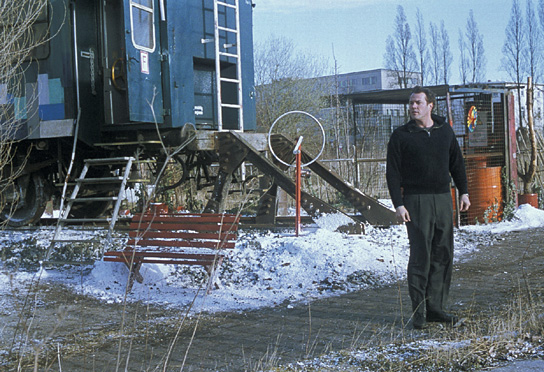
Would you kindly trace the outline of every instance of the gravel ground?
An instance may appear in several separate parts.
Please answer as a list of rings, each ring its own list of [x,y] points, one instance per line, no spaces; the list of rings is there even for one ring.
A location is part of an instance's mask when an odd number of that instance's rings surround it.
[[[116,370],[139,371],[164,370],[183,371],[226,371],[257,370],[261,366],[282,364],[295,365],[319,356],[332,350],[349,349],[361,345],[372,346],[401,339],[409,342],[430,338],[443,329],[434,328],[424,331],[413,331],[408,323],[409,301],[405,282],[400,282],[390,286],[370,289],[299,304],[283,303],[271,308],[242,312],[233,312],[184,318],[185,309],[177,310],[139,304],[106,304],[92,298],[78,295],[59,285],[54,287],[42,282],[28,299],[33,306],[26,304],[18,293],[2,297],[2,309],[0,319],[3,325],[0,341],[3,351],[1,355],[2,365],[13,368],[17,364],[14,355],[8,351],[19,345],[33,357],[38,352],[40,364],[50,367],[49,371],[112,371]],[[467,319],[466,323],[491,313],[508,303],[519,288],[530,288],[534,295],[544,294],[544,251],[541,243],[544,239],[544,232],[541,228],[487,237],[473,256],[456,265],[451,294],[451,310]],[[540,362],[525,361],[497,371],[515,371],[542,366]],[[28,360],[20,370],[31,370],[32,360]],[[31,333],[22,331],[32,321]],[[168,368],[158,368],[164,364],[168,359]]]

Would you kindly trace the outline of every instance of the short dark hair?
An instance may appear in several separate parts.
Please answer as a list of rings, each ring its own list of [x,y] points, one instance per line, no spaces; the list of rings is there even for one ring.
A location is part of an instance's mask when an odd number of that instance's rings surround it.
[[[426,96],[427,103],[432,103],[433,105],[433,110],[436,106],[436,97],[435,93],[428,88],[419,86],[415,86],[417,87],[414,87],[411,93],[411,94],[415,94],[424,93]]]

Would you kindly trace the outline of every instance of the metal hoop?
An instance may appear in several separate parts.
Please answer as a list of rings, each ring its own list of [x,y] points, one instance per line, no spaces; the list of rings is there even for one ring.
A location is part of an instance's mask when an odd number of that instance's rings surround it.
[[[274,121],[269,130],[268,135],[268,145],[271,152],[274,157],[281,163],[287,166],[291,167],[295,167],[295,165],[287,163],[278,157],[275,153],[272,147],[271,140],[272,130],[279,120],[288,115],[293,114],[302,114],[307,116],[311,118],[315,122],[316,122],[320,129],[322,134],[322,145],[320,150],[316,157],[309,162],[301,165],[301,167],[305,167],[311,164],[317,160],[322,154],[324,150],[325,144],[325,132],[323,127],[319,121],[315,117],[308,113],[304,111],[300,111],[294,110],[296,111],[290,111],[285,113],[281,115]]]

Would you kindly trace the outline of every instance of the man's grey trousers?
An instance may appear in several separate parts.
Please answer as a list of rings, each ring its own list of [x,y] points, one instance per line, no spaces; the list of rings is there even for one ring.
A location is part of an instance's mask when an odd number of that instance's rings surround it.
[[[429,312],[439,313],[444,312],[448,299],[453,267],[453,216],[452,199],[450,193],[442,194],[421,194],[404,196],[404,206],[409,211],[411,222],[406,223],[410,246],[410,256],[408,266],[408,280],[409,292],[414,312],[425,314],[425,309]]]

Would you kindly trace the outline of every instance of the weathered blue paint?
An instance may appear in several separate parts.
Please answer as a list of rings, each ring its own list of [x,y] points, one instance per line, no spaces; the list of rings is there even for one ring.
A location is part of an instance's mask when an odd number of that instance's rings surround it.
[[[136,19],[131,19],[138,17],[133,13],[140,10],[135,7],[131,7],[131,1],[124,1],[124,20],[127,85],[129,116],[130,121],[135,122],[163,123],[163,106],[161,72],[161,59],[160,36],[158,31],[159,19],[159,11],[158,0],[152,0],[153,31],[150,36],[153,46],[151,50],[146,50],[136,45],[134,39],[139,30],[135,29]]]
[[[59,78],[51,79],[48,78],[48,74],[40,74],[38,77],[37,89],[39,106],[39,116],[40,120],[60,120],[65,119],[65,112],[64,89]],[[28,89],[26,90],[27,95],[34,93]]]
[[[212,128],[217,128],[217,117],[215,97],[215,71],[214,64],[215,54],[213,42],[202,42],[203,39],[214,40],[213,1],[197,2],[188,0],[166,1],[166,22],[160,21],[161,48],[164,56],[163,67],[163,87],[165,108],[171,113],[164,121],[173,127],[179,127],[189,122]],[[252,7],[249,1],[240,1],[242,68],[244,115],[244,125],[246,130],[255,130],[255,118],[253,51],[252,22]],[[224,97],[224,101],[236,101],[236,92],[231,92],[231,96]],[[227,123],[226,128],[236,129],[237,122]],[[227,20],[229,27],[234,28],[234,18]],[[221,42],[234,43],[234,40],[222,38]]]
[[[0,84],[0,104],[11,105],[16,118],[26,122],[26,127],[17,133],[27,139],[39,139],[42,133],[55,133],[50,127],[55,120],[62,120],[64,129],[57,136],[70,136],[72,132],[66,126],[67,120],[73,120],[74,126],[80,109],[79,138],[90,145],[99,142],[107,142],[111,131],[125,131],[130,127],[153,130],[157,121],[161,129],[178,128],[187,123],[193,123],[202,128],[217,129],[217,112],[215,92],[214,42],[203,43],[202,39],[213,39],[213,0],[164,0],[166,19],[162,20],[158,0],[153,0],[155,36],[152,50],[145,50],[133,44],[133,32],[131,28],[130,0],[126,0],[108,10],[118,28],[110,27],[104,37],[102,5],[114,2],[51,0],[49,13],[51,34],[55,35],[48,43],[49,54],[44,58],[25,66],[26,89],[20,97],[12,97],[5,89],[6,85]],[[242,69],[244,116],[244,130],[254,130],[256,126],[255,116],[252,21],[252,5],[250,1],[240,0]],[[127,92],[115,91],[112,119],[108,119],[108,95],[112,89],[110,80],[114,56],[125,59],[127,82]],[[118,47],[105,65],[104,42]],[[237,129],[237,118],[226,116],[223,125],[225,129]],[[222,101],[233,102],[237,100],[236,91],[225,89]],[[233,69],[233,61],[224,57],[225,68]],[[78,50],[74,50],[74,25],[76,25],[77,45]],[[229,16],[228,25],[234,29],[234,17]],[[79,85],[80,108],[76,101],[78,81]],[[222,37],[221,42],[234,42],[230,36],[229,41]],[[147,57],[147,64],[142,64],[142,56]],[[72,19],[72,6],[75,10],[76,18]],[[47,130],[40,130],[40,125],[47,125]],[[79,69],[76,75],[76,57]]]

